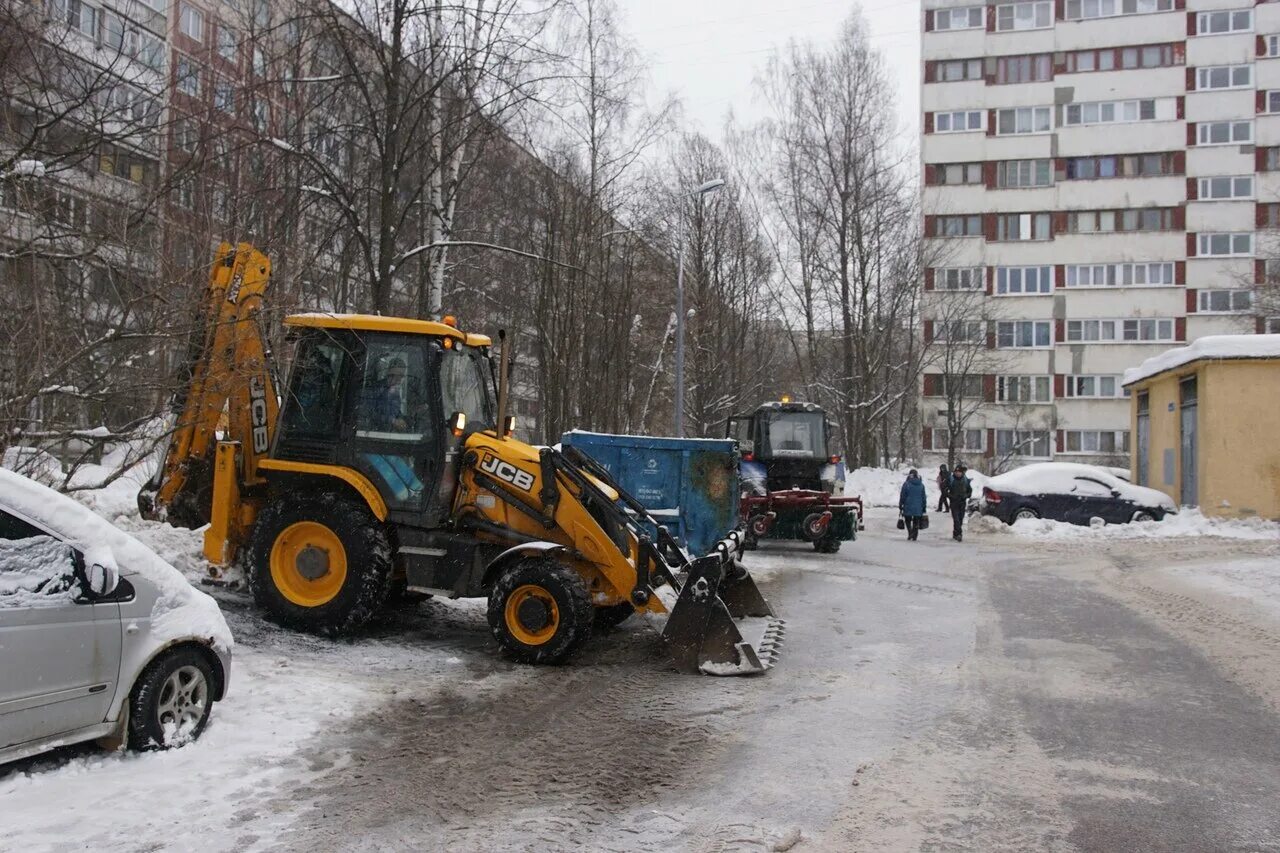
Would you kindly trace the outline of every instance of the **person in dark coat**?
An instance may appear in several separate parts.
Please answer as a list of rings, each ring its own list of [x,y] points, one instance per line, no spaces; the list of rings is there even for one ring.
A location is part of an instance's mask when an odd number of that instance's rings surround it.
[[[969,499],[972,494],[972,486],[966,475],[968,470],[964,464],[957,464],[947,485],[947,494],[953,519],[953,540],[962,542],[963,534],[963,524]]]
[[[937,507],[937,512],[942,512],[947,511],[949,507],[948,492],[948,484],[951,475],[947,465],[944,463],[939,466],[939,471],[935,481],[939,491],[939,499]]]
[[[911,469],[900,491],[899,508],[904,520],[909,541],[917,541],[920,520],[927,510],[927,498],[925,486],[916,469]]]

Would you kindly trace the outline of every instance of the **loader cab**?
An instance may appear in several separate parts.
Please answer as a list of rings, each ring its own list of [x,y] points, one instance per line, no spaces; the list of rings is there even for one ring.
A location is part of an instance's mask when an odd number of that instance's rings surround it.
[[[750,414],[728,418],[726,436],[737,440],[744,463],[754,463],[754,469],[764,468],[768,492],[795,488],[830,491],[829,482],[834,484],[834,476],[829,471],[838,461],[838,457],[832,455],[829,438],[831,434],[823,411],[817,404],[786,401],[764,403]]]
[[[448,325],[425,321],[353,315],[303,315],[286,319],[296,346],[292,372],[285,386],[270,468],[286,463],[336,466],[356,471],[376,488],[393,522],[433,528],[449,515],[456,474],[455,458],[461,440],[448,427],[454,412],[464,413],[468,430],[491,428],[495,421],[493,383],[485,346],[468,345],[469,338]],[[471,335],[472,344],[488,342]]]

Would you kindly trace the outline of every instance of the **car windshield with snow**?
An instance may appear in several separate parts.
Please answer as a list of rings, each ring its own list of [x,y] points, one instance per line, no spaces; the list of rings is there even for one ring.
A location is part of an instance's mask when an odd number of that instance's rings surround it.
[[[1037,463],[989,479],[983,487],[979,507],[982,514],[993,516],[1009,525],[1020,520],[1041,518],[1081,525],[1095,524],[1095,518],[1109,524],[1161,520],[1165,515],[1176,512],[1176,507],[1168,496],[1156,490],[1130,484],[1100,467],[1070,463]]]
[[[141,749],[175,746],[200,736],[215,701],[224,696],[230,672],[231,635],[214,600],[190,586],[180,573],[150,550],[75,501],[10,471],[0,469],[0,673],[0,762],[19,759],[61,745],[97,739]]]

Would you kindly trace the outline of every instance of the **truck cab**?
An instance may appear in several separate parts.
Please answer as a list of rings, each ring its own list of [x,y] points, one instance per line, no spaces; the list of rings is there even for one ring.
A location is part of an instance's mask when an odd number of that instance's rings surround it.
[[[785,400],[764,403],[750,414],[731,417],[727,421],[726,436],[737,441],[743,462],[742,469],[744,485],[759,493],[797,489],[835,493],[844,480],[840,457],[831,452],[831,431],[824,412],[817,404]]]

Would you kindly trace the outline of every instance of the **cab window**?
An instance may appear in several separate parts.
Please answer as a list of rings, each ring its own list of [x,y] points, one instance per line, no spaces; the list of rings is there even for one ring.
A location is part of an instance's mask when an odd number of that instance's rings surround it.
[[[478,354],[455,348],[443,350],[441,364],[441,387],[444,417],[449,418],[456,412],[464,412],[469,427],[479,428],[493,426],[494,421],[491,388],[484,362]]]
[[[0,511],[0,608],[62,605],[74,599],[78,591],[75,573],[78,556],[72,547],[5,511]]]
[[[816,413],[782,413],[768,416],[766,427],[766,439],[771,456],[826,457],[823,415]]]
[[[287,401],[282,418],[282,433],[287,436],[336,437],[339,412],[339,383],[346,356],[345,350],[335,340],[310,338],[300,342],[290,382]]]
[[[418,343],[370,342],[367,349],[364,372],[357,405],[357,435],[361,437],[397,441],[420,441],[433,435],[435,431],[431,416],[423,348]]]

